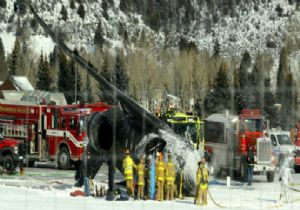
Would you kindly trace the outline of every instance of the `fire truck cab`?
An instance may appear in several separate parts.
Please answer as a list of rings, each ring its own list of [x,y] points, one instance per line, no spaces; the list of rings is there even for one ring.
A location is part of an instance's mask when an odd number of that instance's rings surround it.
[[[11,173],[13,173],[18,164],[19,159],[18,152],[18,143],[15,139],[5,138],[3,137],[2,132],[3,130],[1,126],[0,129],[0,174],[4,172]]]
[[[271,140],[264,135],[264,120],[259,110],[243,110],[239,116],[231,115],[227,112],[222,114],[214,114],[205,119],[204,125],[205,145],[205,150],[209,157],[211,166],[216,175],[224,170],[232,172],[232,175],[238,175],[242,181],[247,181],[247,154],[251,145],[254,149],[255,159],[254,172],[262,172],[266,173],[268,183],[274,181],[274,173],[275,167],[273,163],[274,162],[274,158],[272,154]]]
[[[278,129],[273,129],[269,131],[268,135],[270,136],[273,150],[273,154],[275,155],[275,162],[277,167],[280,167],[281,163],[282,163],[283,159],[287,159],[289,163],[289,167],[293,168],[295,160],[294,159],[295,152],[297,148],[292,142],[290,138],[290,131],[285,131]]]
[[[204,122],[200,120],[200,118],[199,117],[179,112],[174,109],[175,110],[170,110],[163,115],[162,114],[161,119],[167,123],[173,130],[175,133],[186,138],[196,149],[200,149],[199,148],[203,149],[204,145],[204,142],[203,127]]]

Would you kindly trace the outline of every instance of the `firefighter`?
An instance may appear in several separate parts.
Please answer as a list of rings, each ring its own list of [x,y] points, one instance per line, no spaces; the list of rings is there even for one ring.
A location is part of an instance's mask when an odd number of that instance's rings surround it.
[[[252,184],[253,171],[254,165],[254,157],[253,146],[250,146],[247,154],[247,158],[248,172],[248,186],[251,186]]]
[[[124,176],[125,176],[126,183],[128,196],[134,197],[134,182],[133,169],[137,167],[136,166],[132,158],[131,158],[129,150],[126,150],[126,155],[123,161]]]
[[[293,182],[289,166],[288,158],[286,156],[283,161],[281,163],[280,172],[280,176],[279,181],[281,181],[281,186],[280,201],[285,202],[283,203],[288,203],[289,199],[288,191],[289,187],[289,184]]]
[[[145,181],[145,170],[144,161],[143,157],[140,158],[140,162],[137,166],[138,179],[137,183],[138,189],[138,193],[137,195],[138,199],[144,199],[144,195]]]
[[[174,191],[175,173],[175,166],[172,162],[171,158],[171,154],[169,152],[168,154],[168,163],[166,165],[166,196],[166,200],[173,200],[174,198]]]
[[[154,173],[156,172],[155,168],[156,164],[155,161],[155,157],[153,156],[149,156],[148,161],[147,171],[148,189],[147,188],[148,195],[148,199],[154,200],[155,198],[155,185],[156,187],[155,178],[156,174]]]
[[[156,164],[156,172],[157,190],[157,199],[158,201],[162,201],[163,200],[164,192],[164,185],[165,167],[165,163],[163,161],[163,154],[161,153],[159,153],[159,159]]]
[[[205,160],[203,157],[198,163],[198,167],[196,175],[197,180],[196,197],[195,196],[194,204],[199,205],[207,205],[207,199],[208,181],[208,172],[206,167],[205,166]]]
[[[90,196],[91,194],[91,187],[92,189],[91,182],[91,176],[90,178],[91,170],[91,163],[90,158],[91,160],[91,154],[89,150],[87,150],[83,157],[84,164],[83,169],[83,174],[84,178],[83,182],[84,186],[84,192],[85,196]]]

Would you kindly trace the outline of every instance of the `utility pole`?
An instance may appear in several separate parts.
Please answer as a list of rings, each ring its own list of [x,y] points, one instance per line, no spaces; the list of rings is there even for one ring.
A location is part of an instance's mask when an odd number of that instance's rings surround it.
[[[75,99],[74,97],[75,103],[76,105],[77,103],[77,78],[78,64],[76,64],[75,73],[75,97],[74,95]]]
[[[276,124],[277,128],[280,128],[280,121],[281,109],[282,105],[278,103],[276,103],[275,105],[274,103],[274,107],[276,110]]]

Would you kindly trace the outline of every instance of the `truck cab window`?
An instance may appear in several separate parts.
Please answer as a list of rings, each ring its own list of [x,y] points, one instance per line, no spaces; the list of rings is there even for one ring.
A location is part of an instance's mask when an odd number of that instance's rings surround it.
[[[78,123],[78,132],[81,133],[83,131],[84,127],[84,118],[81,116]]]
[[[249,119],[245,120],[245,122],[246,130],[250,132],[259,132],[263,131],[263,124],[261,119]]]
[[[0,129],[0,140],[3,140],[4,136],[3,138],[3,126],[1,124]]]
[[[271,135],[271,141],[273,146],[277,146],[277,142],[275,136],[273,135]]]
[[[76,129],[76,119],[74,118],[70,118],[69,121],[69,125],[70,129]]]
[[[281,135],[277,135],[278,140],[280,145],[292,145],[292,143],[289,136],[285,134],[279,134]]]
[[[65,117],[62,117],[61,122],[62,129],[63,128],[67,127],[66,126],[66,121]]]
[[[57,110],[53,110],[55,111],[52,111],[52,128],[58,128],[59,121],[58,117],[58,113]]]

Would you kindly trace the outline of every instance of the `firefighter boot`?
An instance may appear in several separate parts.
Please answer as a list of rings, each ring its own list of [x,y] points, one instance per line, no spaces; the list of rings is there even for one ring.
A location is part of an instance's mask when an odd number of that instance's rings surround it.
[[[24,174],[24,170],[23,166],[20,166],[20,170],[19,168],[20,172],[20,176],[23,176]]]

